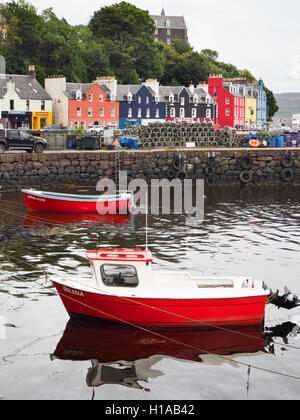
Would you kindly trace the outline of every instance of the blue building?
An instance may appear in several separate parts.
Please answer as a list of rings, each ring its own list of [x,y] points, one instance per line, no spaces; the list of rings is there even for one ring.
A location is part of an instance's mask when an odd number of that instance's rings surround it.
[[[256,122],[259,124],[265,124],[267,121],[267,99],[266,92],[264,91],[264,87],[263,82],[260,78],[258,85],[257,84],[258,89],[257,104],[257,109]]]
[[[166,118],[166,106],[159,94],[159,83],[155,80],[149,80],[141,85],[117,85],[117,101],[119,101],[119,107],[120,129],[122,129],[130,125],[147,125],[154,122],[165,122]]]

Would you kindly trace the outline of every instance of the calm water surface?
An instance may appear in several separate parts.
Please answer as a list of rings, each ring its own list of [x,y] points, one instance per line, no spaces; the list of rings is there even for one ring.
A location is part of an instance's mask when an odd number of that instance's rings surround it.
[[[71,322],[59,298],[42,271],[65,277],[75,275],[90,276],[90,268],[84,257],[85,249],[95,249],[97,242],[103,247],[145,247],[145,225],[143,216],[106,218],[91,220],[88,215],[82,220],[77,216],[35,215],[35,219],[27,215],[21,194],[14,192],[1,192],[0,201],[0,287],[0,399],[39,399],[158,400],[245,399],[300,399],[300,381],[291,377],[300,377],[300,307],[291,310],[279,309],[272,305],[267,306],[265,323],[262,327],[233,329],[227,332],[221,329],[148,332],[117,325]],[[205,223],[197,227],[186,227],[184,216],[149,216],[149,241],[154,258],[154,268],[184,269],[205,275],[247,275],[264,280],[269,288],[283,292],[286,287],[300,297],[300,188],[237,189],[207,190]]]

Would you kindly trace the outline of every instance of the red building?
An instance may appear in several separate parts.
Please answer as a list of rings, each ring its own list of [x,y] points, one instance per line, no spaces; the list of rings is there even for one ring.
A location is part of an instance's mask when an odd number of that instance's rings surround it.
[[[84,84],[78,85],[74,90],[74,84],[67,83],[67,93],[69,97],[69,126],[81,127],[86,129],[94,125],[100,125],[104,127],[112,126],[118,128],[119,128],[119,104],[107,86],[103,84],[99,84],[100,80],[92,84]]]
[[[208,78],[208,92],[216,101],[218,105],[218,123],[221,128],[226,126],[234,128],[240,127],[244,127],[245,123],[245,100],[243,88],[239,84],[235,84],[230,81],[224,80],[222,75],[213,75]]]

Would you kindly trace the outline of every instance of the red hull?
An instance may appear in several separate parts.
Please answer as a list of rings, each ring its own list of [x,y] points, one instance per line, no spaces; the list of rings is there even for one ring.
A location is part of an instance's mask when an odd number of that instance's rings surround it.
[[[27,193],[23,193],[24,197],[28,210],[33,211],[61,212],[74,212],[95,213],[99,213],[99,210],[105,211],[110,214],[121,213],[127,212],[130,206],[130,200],[126,199],[120,200],[109,201],[101,203],[93,202],[58,200],[53,198],[43,197],[38,197]]]
[[[120,323],[124,322],[141,326],[174,327],[227,326],[261,325],[263,321],[265,308],[267,300],[267,296],[261,296],[237,298],[201,299],[162,299],[130,298],[122,298],[81,291],[53,282],[56,287],[64,305],[70,316],[77,315],[103,319]]]

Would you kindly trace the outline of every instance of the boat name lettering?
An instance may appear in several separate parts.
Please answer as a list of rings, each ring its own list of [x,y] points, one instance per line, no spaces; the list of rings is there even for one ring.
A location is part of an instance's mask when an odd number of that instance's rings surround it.
[[[82,297],[84,297],[84,296],[83,292],[77,290],[71,289],[67,288],[69,287],[64,286],[63,289],[65,292],[75,295]]]
[[[47,201],[46,200],[42,198],[34,197],[29,195],[28,198],[31,199],[43,202]]]

